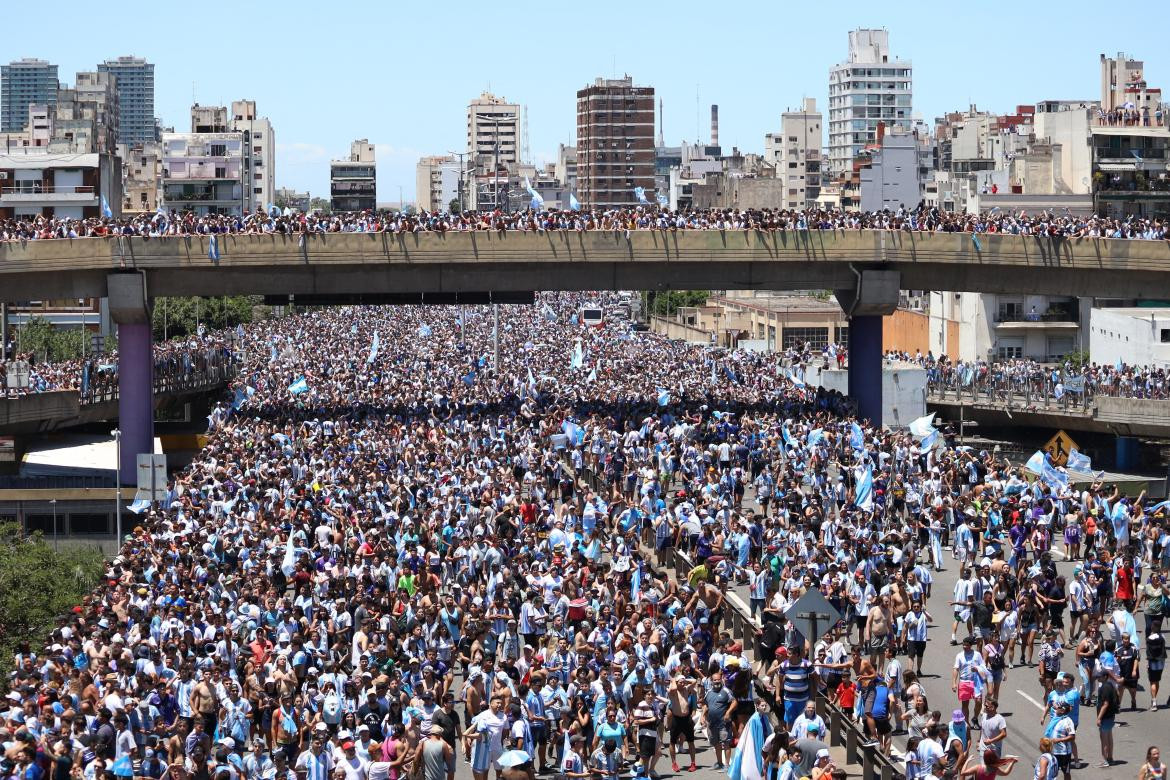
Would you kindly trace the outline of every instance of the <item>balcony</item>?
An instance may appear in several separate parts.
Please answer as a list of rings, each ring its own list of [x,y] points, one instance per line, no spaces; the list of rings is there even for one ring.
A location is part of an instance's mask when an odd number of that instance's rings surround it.
[[[33,186],[17,186],[0,188],[0,205],[8,205],[42,203],[50,204],[71,203],[92,205],[96,200],[98,195],[94,187],[86,185],[66,186],[43,186],[37,184]]]
[[[996,329],[1007,330],[1023,330],[1030,329],[1053,330],[1075,330],[1080,326],[1077,310],[1064,306],[1050,306],[1045,312],[1024,312],[1016,308],[1002,309],[997,312],[995,319]]]

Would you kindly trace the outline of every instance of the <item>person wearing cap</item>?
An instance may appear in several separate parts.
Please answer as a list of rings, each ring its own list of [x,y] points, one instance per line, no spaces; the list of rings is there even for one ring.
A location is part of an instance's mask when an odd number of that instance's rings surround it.
[[[369,765],[368,760],[364,759],[357,754],[357,744],[351,739],[347,739],[339,745],[343,755],[339,758],[335,757],[335,763],[338,769],[344,772],[346,780],[367,780]]]
[[[581,753],[586,739],[578,733],[570,737],[567,750],[565,750],[560,762],[560,773],[570,780],[581,780],[592,775],[587,771]]]

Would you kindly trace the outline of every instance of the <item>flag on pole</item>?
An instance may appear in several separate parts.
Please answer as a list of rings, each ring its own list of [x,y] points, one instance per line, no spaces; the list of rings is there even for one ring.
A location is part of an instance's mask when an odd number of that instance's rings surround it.
[[[112,774],[117,777],[133,777],[134,773],[132,764],[129,753],[125,753],[121,757],[114,761],[111,767]]]
[[[635,562],[633,568],[631,575],[631,595],[633,603],[637,603],[640,599],[641,589],[641,568],[640,564]]]
[[[532,186],[528,177],[526,175],[524,182],[525,190],[531,195],[530,206],[533,210],[539,210],[543,208],[544,204],[544,199]]]
[[[665,193],[656,193],[656,199],[660,207],[667,208],[669,204],[669,199]]]
[[[287,577],[291,577],[295,571],[295,548],[293,531],[290,529],[281,566],[281,570]]]
[[[575,196],[571,192],[569,195],[569,200],[570,210],[574,211],[578,211],[581,209],[581,205]]]
[[[101,199],[101,205],[103,217],[108,218],[113,218],[113,212],[104,193],[102,194]]]
[[[972,242],[977,252],[982,252],[982,247],[981,243],[977,234],[972,233]]]
[[[657,402],[659,406],[665,406],[669,405],[671,399],[669,390],[660,388],[657,389]]]
[[[850,426],[850,445],[853,450],[858,451],[864,451],[864,434],[860,425],[853,421]]]
[[[638,186],[640,187],[634,187],[633,191],[637,200],[639,204],[648,204],[649,202],[645,194],[645,188]]]
[[[380,334],[376,331],[373,338],[369,354],[367,359],[367,363],[370,364],[374,363],[378,355],[380,344]]]

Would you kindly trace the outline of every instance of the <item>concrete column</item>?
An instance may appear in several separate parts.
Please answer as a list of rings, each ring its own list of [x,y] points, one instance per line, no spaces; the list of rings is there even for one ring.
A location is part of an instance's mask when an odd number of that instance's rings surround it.
[[[138,453],[153,453],[153,362],[151,328],[150,323],[118,323],[118,336],[119,427],[121,431],[121,448],[120,468],[122,485],[136,484],[136,466]]]
[[[1128,436],[1118,436],[1116,439],[1116,459],[1115,468],[1119,471],[1129,471],[1133,469],[1137,466],[1139,458],[1139,442],[1136,437]]]
[[[860,417],[871,421],[876,425],[882,425],[882,317],[878,315],[852,316],[849,321],[848,366],[848,383],[849,395],[857,401]]]

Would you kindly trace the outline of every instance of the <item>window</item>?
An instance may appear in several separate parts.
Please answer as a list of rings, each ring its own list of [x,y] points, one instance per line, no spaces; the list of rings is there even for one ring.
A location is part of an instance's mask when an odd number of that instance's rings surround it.
[[[804,328],[798,327],[794,328],[784,327],[783,332],[783,342],[780,349],[787,349],[793,347],[798,343],[803,344],[808,341],[813,349],[825,349],[828,345],[828,335],[829,331],[827,327],[812,327]]]
[[[263,188],[261,187],[258,187],[254,188],[253,192],[258,195],[263,193]]]
[[[47,535],[53,534],[53,514],[49,513],[47,514],[26,514],[25,519],[26,525],[29,532],[39,531]],[[64,532],[64,515],[58,514],[56,518],[58,532]]]
[[[111,515],[107,513],[71,513],[69,517],[70,533],[79,534],[106,535],[111,532]]]
[[[227,152],[226,144],[222,144],[212,143],[210,146],[210,156],[219,157],[226,156]]]
[[[838,344],[847,344],[849,336],[849,326],[835,326],[834,331],[834,341]]]
[[[1170,343],[1170,328],[1162,328],[1160,331],[1160,339],[1161,343]]]

